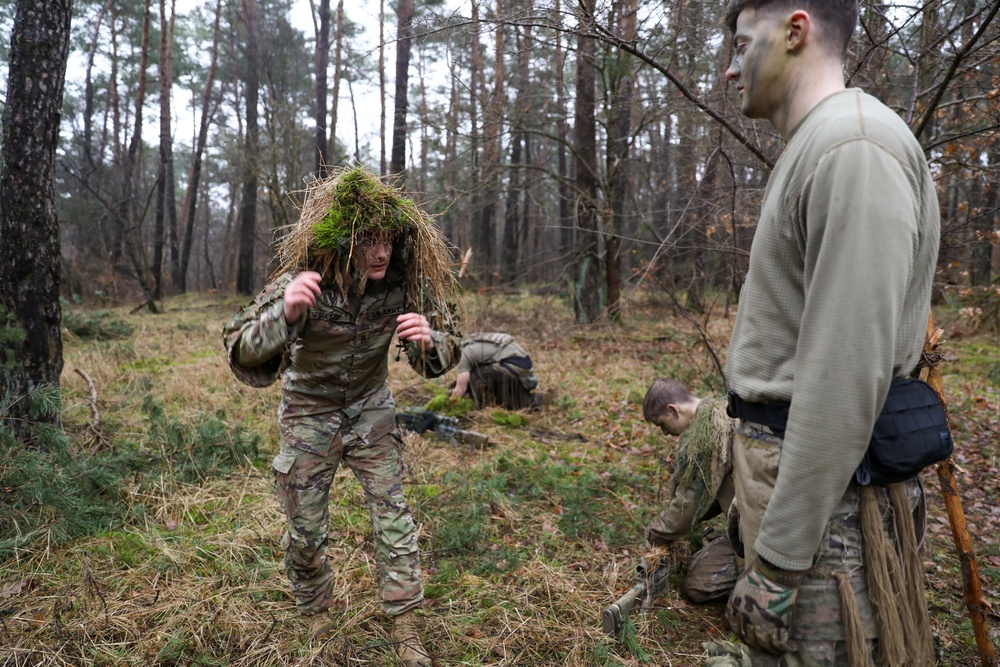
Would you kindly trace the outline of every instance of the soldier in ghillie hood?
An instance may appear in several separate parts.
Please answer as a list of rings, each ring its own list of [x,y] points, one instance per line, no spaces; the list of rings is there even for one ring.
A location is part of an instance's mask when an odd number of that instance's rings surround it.
[[[448,249],[437,227],[411,200],[364,168],[354,167],[309,185],[300,218],[279,244],[277,271],[263,291],[224,328],[224,340],[233,372],[242,382],[261,388],[282,377],[282,396],[279,408],[280,450],[273,462],[277,491],[289,524],[282,541],[285,565],[299,612],[307,617],[311,640],[329,635],[336,626],[328,611],[334,601],[333,573],[327,554],[330,486],[341,460],[348,464],[363,486],[373,524],[383,611],[393,619],[392,637],[402,664],[410,667],[431,665],[430,656],[420,643],[412,611],[422,603],[423,595],[416,526],[401,489],[404,472],[401,439],[396,426],[393,399],[387,384],[387,353],[394,334],[398,335],[412,368],[427,378],[440,376],[457,363],[461,349],[448,299],[452,289]]]
[[[690,534],[698,524],[724,513],[730,522],[729,531],[710,541],[690,558],[686,574],[681,586],[682,592],[694,602],[703,603],[728,597],[742,568],[742,546],[731,541],[737,521],[734,505],[735,491],[732,469],[732,443],[735,421],[727,415],[725,399],[698,397],[677,380],[659,377],[650,385],[643,402],[643,419],[661,429],[664,434],[680,437],[674,456],[674,465],[666,491],[667,503],[647,527],[647,545],[657,556],[661,553],[668,558],[677,552],[676,543]],[[643,571],[651,569],[646,562]],[[669,567],[675,563],[664,563]]]

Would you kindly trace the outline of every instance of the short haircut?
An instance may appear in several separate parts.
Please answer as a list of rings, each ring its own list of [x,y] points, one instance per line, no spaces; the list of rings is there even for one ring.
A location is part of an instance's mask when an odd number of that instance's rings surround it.
[[[643,401],[643,419],[649,422],[653,418],[665,413],[668,405],[687,402],[694,399],[694,395],[681,383],[673,379],[665,378],[657,378],[649,387]]]
[[[725,22],[731,33],[735,33],[738,15],[747,8],[761,11],[805,9],[810,15],[830,28],[834,39],[831,46],[839,46],[841,55],[845,54],[859,18],[859,9],[858,0],[729,0],[725,18]]]

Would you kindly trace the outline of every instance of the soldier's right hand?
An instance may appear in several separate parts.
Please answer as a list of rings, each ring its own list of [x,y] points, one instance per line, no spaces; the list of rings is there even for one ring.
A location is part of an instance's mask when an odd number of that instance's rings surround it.
[[[319,273],[311,271],[304,271],[296,276],[286,287],[284,293],[284,312],[285,322],[289,325],[296,323],[315,303],[317,298],[321,292],[320,283],[322,277]]]

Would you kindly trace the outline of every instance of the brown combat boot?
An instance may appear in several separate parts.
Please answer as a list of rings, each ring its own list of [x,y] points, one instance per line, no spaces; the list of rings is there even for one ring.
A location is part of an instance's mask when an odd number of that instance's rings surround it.
[[[431,667],[432,663],[430,655],[423,647],[418,636],[416,618],[411,610],[394,617],[391,638],[396,648],[397,655],[403,667]]]
[[[321,612],[307,617],[308,627],[309,627],[308,640],[313,641],[317,641],[327,638],[332,635],[336,627],[335,623],[331,616],[326,612]]]

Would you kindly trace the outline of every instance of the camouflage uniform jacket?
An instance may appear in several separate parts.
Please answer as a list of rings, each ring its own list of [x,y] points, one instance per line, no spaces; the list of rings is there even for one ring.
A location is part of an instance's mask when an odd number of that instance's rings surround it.
[[[726,399],[707,398],[702,400],[689,427],[681,437],[674,458],[674,469],[667,486],[668,503],[647,528],[647,538],[654,543],[669,543],[685,536],[699,522],[710,518],[720,511],[728,512],[735,496],[732,460],[732,446],[735,421],[726,414]]]
[[[479,367],[491,367],[495,370],[516,377],[527,391],[537,388],[538,381],[531,369],[503,363],[505,359],[519,358],[531,361],[529,356],[510,334],[482,332],[470,335],[463,341],[460,361],[456,367],[459,372],[470,372]]]
[[[235,316],[222,332],[230,366],[237,378],[250,386],[265,387],[282,377],[282,398],[279,410],[279,423],[285,444],[324,456],[344,417],[355,418],[367,409],[391,405],[391,395],[386,384],[388,373],[387,352],[395,331],[398,315],[414,310],[405,303],[405,289],[400,278],[388,275],[382,280],[369,282],[364,295],[351,294],[345,299],[335,287],[324,282],[316,304],[292,326],[286,325],[283,313],[285,288],[294,276],[286,273],[264,288],[254,301]],[[460,338],[456,333],[435,330],[435,315],[429,314],[435,348],[423,353],[417,344],[408,341],[405,348],[410,365],[422,376],[432,378],[444,374],[458,362]],[[300,434],[291,442],[286,442],[290,433]]]

